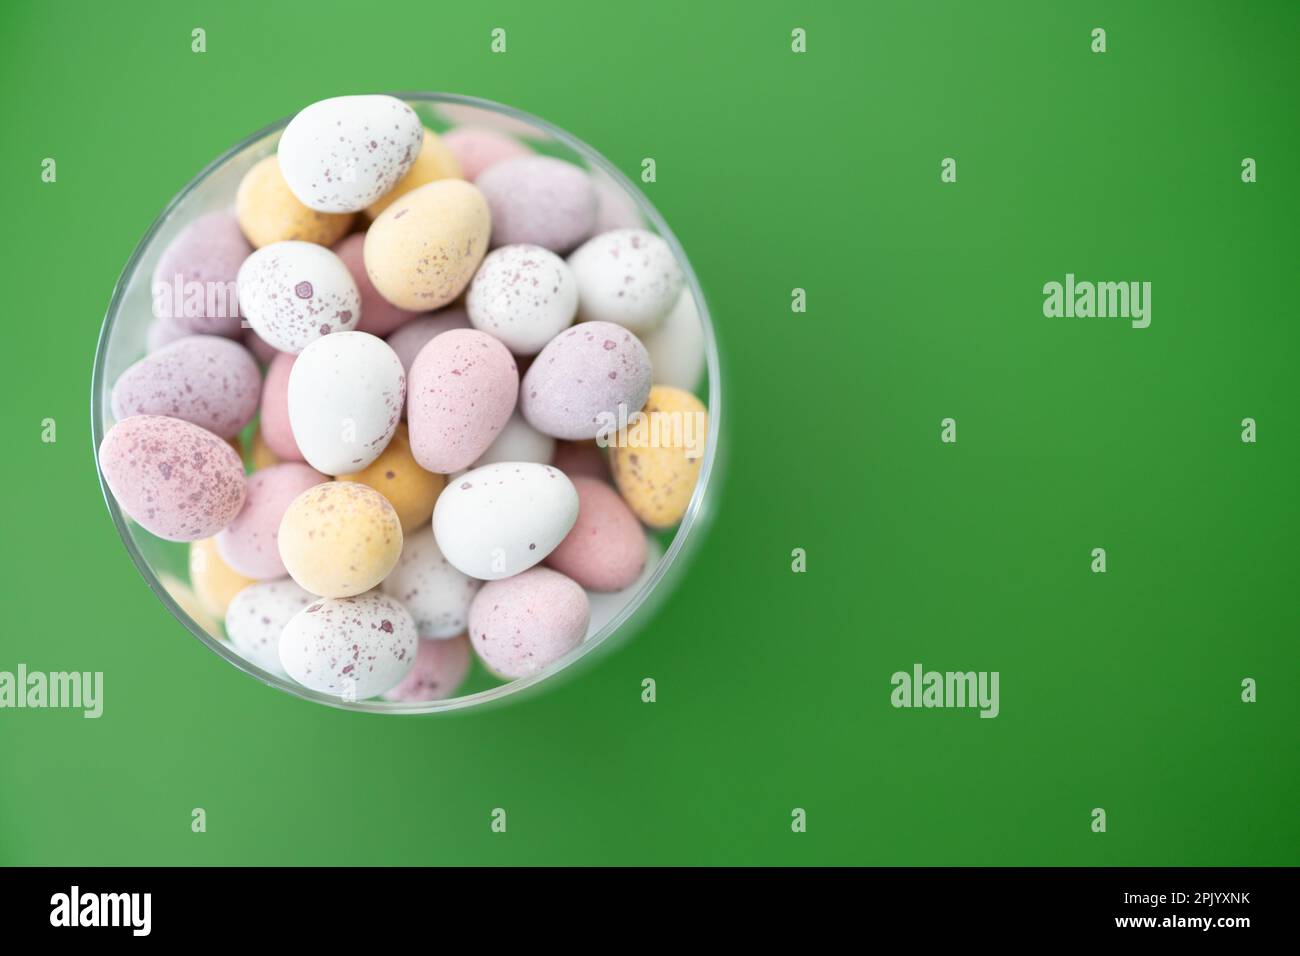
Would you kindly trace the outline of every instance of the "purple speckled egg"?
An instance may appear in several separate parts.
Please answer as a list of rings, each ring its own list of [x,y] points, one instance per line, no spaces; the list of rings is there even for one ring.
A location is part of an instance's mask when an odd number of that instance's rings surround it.
[[[240,574],[256,580],[267,580],[283,577],[288,574],[278,549],[278,530],[285,511],[299,494],[330,479],[305,464],[299,463],[283,463],[257,471],[247,478],[247,496],[243,507],[233,521],[215,537],[218,552],[227,565]]]
[[[535,567],[512,577],[489,582],[481,588],[470,607],[469,635],[473,648],[488,669],[504,679],[517,679],[539,672],[579,645],[586,633],[590,611],[588,597],[578,584],[561,573],[545,567]]]
[[[357,286],[347,267],[333,251],[310,242],[284,241],[262,247],[245,260],[238,273],[239,301],[250,325],[263,340],[280,351],[297,354],[312,342],[333,332],[354,330],[360,320],[361,300]]]
[[[415,663],[418,645],[417,630],[409,612],[398,601],[374,589],[356,596],[314,601],[291,618],[281,636],[279,648],[281,664],[291,678],[310,689],[352,700],[366,699],[390,690],[404,679]]]
[[[242,345],[225,338],[207,335],[191,335],[178,340],[141,359],[122,374],[113,387],[111,405],[114,417],[120,420],[136,415],[161,415],[188,421],[224,438],[233,438],[253,418],[258,406],[262,378],[255,359]]]
[[[509,419],[518,398],[519,381],[516,363],[507,348],[488,334],[470,329],[446,331],[428,343],[418,355],[411,369],[407,414],[412,452],[419,466],[444,475],[468,467],[485,452]]]
[[[424,314],[399,328],[387,338],[387,342],[398,356],[408,377],[415,360],[421,350],[437,335],[453,329],[467,329],[471,327],[466,311],[463,307],[449,306],[438,311]]]
[[[99,450],[99,461],[107,485],[124,512],[149,532],[168,541],[193,541],[213,536],[233,520],[245,502],[246,488],[243,466],[238,454],[225,440],[204,429],[180,419],[153,415],[138,415],[119,421],[106,434]]]
[[[552,157],[527,156],[496,163],[483,172],[474,182],[486,199],[491,213],[491,246],[495,247],[525,243],[537,245],[557,253],[566,252],[588,237],[594,228],[598,199],[587,172],[577,166]]]
[[[277,353],[269,365],[262,389],[259,428],[262,437],[267,446],[282,461],[306,461],[293,434],[288,411],[288,388],[291,371],[296,360],[295,354]]]
[[[187,225],[163,251],[152,276],[153,315],[157,318],[171,318],[187,326],[192,332],[238,337],[241,327],[237,282],[239,268],[253,250],[241,232],[233,211],[220,211],[204,215]]]
[[[469,641],[466,636],[462,635],[451,639],[441,640],[420,639],[415,663],[409,674],[397,685],[382,695],[384,699],[391,701],[426,701],[441,700],[453,696],[468,674],[471,661]]]
[[[590,439],[611,430],[644,406],[652,384],[652,369],[647,351],[637,337],[623,327],[605,322],[586,322],[558,334],[540,353],[526,372],[520,388],[520,407],[527,421],[537,430],[552,437],[571,440]]]
[[[347,267],[357,285],[361,301],[361,318],[356,330],[383,337],[416,318],[420,314],[400,309],[390,303],[376,290],[365,269],[363,255],[365,233],[355,233],[346,237],[333,248],[335,252]]]
[[[152,353],[182,338],[196,334],[186,324],[171,318],[155,318],[150,323],[146,332],[146,353]]]
[[[547,565],[571,578],[584,588],[600,592],[615,592],[627,587],[639,577],[646,563],[646,536],[639,521],[616,491],[604,481],[579,476],[570,478],[578,495],[579,511],[576,522],[563,540],[544,560]]]
[[[486,128],[466,126],[453,129],[442,135],[441,140],[456,158],[461,168],[463,178],[473,181],[487,168],[497,163],[518,157],[532,155],[532,150],[509,134]]]

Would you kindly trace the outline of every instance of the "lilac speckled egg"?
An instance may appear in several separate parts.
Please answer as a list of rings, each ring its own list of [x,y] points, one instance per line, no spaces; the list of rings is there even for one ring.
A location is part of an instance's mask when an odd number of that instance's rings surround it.
[[[158,415],[185,420],[206,429],[223,438],[233,438],[250,421],[257,410],[262,378],[255,359],[244,347],[228,339],[209,335],[192,335],[178,340],[147,356],[128,368],[118,379],[112,390],[111,404],[114,417],[119,420],[135,415]]]
[[[387,338],[387,342],[397,355],[409,377],[414,362],[420,351],[436,336],[449,330],[471,328],[465,308],[456,306],[449,306],[438,311],[424,314],[399,328]]]
[[[491,213],[491,245],[495,247],[525,243],[541,246],[554,252],[562,253],[571,249],[590,235],[594,227],[597,205],[596,194],[586,171],[577,166],[552,157],[528,156],[503,161],[490,166],[476,179],[475,184],[486,199]]]
[[[469,605],[482,582],[459,571],[443,555],[439,548],[431,525],[426,525],[422,530],[404,538],[401,555],[396,565],[380,585],[383,592],[401,601],[412,615],[421,639],[436,640],[452,638],[465,632]]]
[[[247,478],[247,496],[243,507],[233,521],[216,536],[216,546],[221,557],[229,567],[248,578],[266,580],[284,577],[287,571],[279,552],[278,533],[281,521],[289,506],[299,494],[330,479],[305,464],[293,462],[274,465],[256,472]]]
[[[177,320],[170,318],[155,318],[150,323],[146,332],[146,353],[152,353],[182,338],[196,334],[188,326]]]
[[[192,332],[238,337],[241,327],[237,282],[238,273],[243,262],[253,252],[232,211],[219,211],[202,216],[187,225],[163,251],[152,276],[153,313],[155,318],[169,317],[187,326]]]
[[[276,456],[283,461],[306,461],[293,434],[288,411],[288,388],[291,372],[296,360],[296,355],[280,352],[271,360],[263,385],[260,409],[259,430],[263,440]]]
[[[107,432],[99,449],[99,461],[106,483],[123,511],[146,530],[160,538],[175,541],[192,541],[210,537],[230,523],[242,508],[246,493],[244,470],[238,454],[225,440],[187,421],[161,416],[140,414],[118,422]]]
[[[580,644],[586,632],[590,614],[587,595],[578,584],[566,576],[549,568],[536,567],[515,576],[485,584],[471,605],[469,617],[469,635],[473,648],[488,669],[504,679],[516,679],[538,673]]]
[[[247,258],[238,273],[239,300],[250,325],[263,340],[280,351],[296,354],[312,342],[330,333],[355,329],[360,319],[360,293],[347,267],[333,251],[310,242],[284,241],[262,247]]]
[[[419,313],[399,309],[383,298],[375,288],[365,269],[363,255],[365,233],[353,233],[345,238],[334,247],[335,252],[347,267],[357,285],[361,301],[361,318],[356,330],[381,337],[385,336],[417,317]]]
[[[279,656],[279,644],[283,630],[296,613],[319,599],[305,590],[290,578],[252,584],[240,590],[231,601],[225,616],[225,629],[231,643],[242,656],[263,669],[278,675],[285,675]]]
[[[310,689],[358,700],[375,696],[393,688],[408,674],[415,662],[418,643],[416,628],[408,611],[396,600],[376,590],[354,596],[314,601],[294,616],[285,627],[280,642],[281,664],[290,677]]]
[[[643,229],[620,229],[597,235],[578,248],[568,259],[578,283],[580,321],[603,321],[619,324],[639,333],[656,327],[676,303],[684,283],[683,274],[670,247],[662,238]]]
[[[453,153],[460,165],[463,178],[473,181],[487,168],[502,161],[533,154],[527,146],[508,134],[487,128],[464,126],[453,129],[442,135],[442,143]]]
[[[263,365],[268,365],[280,352],[264,340],[251,328],[245,328],[243,334],[243,344]]]
[[[579,476],[571,479],[578,495],[579,503],[578,518],[570,532],[545,560],[547,565],[566,575],[588,590],[610,592],[621,590],[636,580],[643,570],[646,560],[646,536],[638,520],[615,490],[603,481]]]
[[[407,412],[412,453],[420,466],[432,472],[446,474],[469,466],[485,452],[509,419],[518,398],[519,380],[515,361],[505,346],[488,334],[473,329],[447,331],[429,342],[417,356],[411,371]]]
[[[576,280],[564,259],[539,246],[522,244],[502,246],[487,255],[472,281],[466,300],[466,309],[472,326],[498,338],[517,356],[535,355],[556,335],[572,323],[577,311],[578,299]]]
[[[644,406],[652,384],[652,372],[648,353],[638,338],[625,328],[605,322],[587,322],[563,331],[544,348],[525,374],[520,389],[520,406],[527,421],[544,434],[567,440],[590,439],[609,431]]]
[[[453,696],[468,675],[471,662],[470,644],[466,636],[462,635],[446,640],[419,640],[415,664],[408,675],[397,685],[381,695],[386,701],[428,701],[441,700]]]

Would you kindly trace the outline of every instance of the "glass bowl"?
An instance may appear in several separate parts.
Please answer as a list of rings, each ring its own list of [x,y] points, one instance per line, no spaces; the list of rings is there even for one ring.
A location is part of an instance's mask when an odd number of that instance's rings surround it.
[[[463,125],[492,128],[525,140],[536,152],[565,159],[589,170],[604,208],[613,207],[664,238],[676,256],[696,306],[704,340],[705,378],[695,391],[708,408],[709,426],[697,485],[682,522],[673,530],[651,537],[650,561],[640,580],[619,595],[599,595],[593,602],[593,624],[584,642],[540,673],[498,685],[476,659],[460,696],[437,701],[346,700],[312,690],[254,665],[226,642],[221,626],[196,603],[188,586],[189,545],[157,539],[126,517],[109,491],[100,466],[100,481],[109,511],[127,551],[156,597],[191,634],[221,658],[262,682],[298,697],[338,708],[372,713],[427,714],[498,703],[555,683],[558,674],[574,674],[575,665],[613,647],[647,622],[656,606],[673,590],[712,512],[720,472],[721,382],[716,340],[700,284],[682,248],[666,222],[630,180],[590,146],[544,120],[502,104],[457,94],[414,92],[393,93],[413,107],[425,125],[437,132]],[[248,168],[275,151],[280,133],[292,117],[286,117],[239,142],[200,171],[162,211],[131,254],[115,286],[100,334],[93,370],[91,403],[92,439],[96,457],[106,431],[113,423],[110,401],[111,387],[121,373],[145,354],[146,331],[152,319],[151,276],[160,254],[182,227],[206,212],[233,207],[236,188]]]

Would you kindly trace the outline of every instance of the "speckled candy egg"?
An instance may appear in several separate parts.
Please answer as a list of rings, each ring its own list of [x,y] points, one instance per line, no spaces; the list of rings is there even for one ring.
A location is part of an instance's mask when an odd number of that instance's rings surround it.
[[[293,434],[307,462],[321,472],[331,475],[354,473],[372,464],[386,448],[399,423],[406,396],[405,374],[394,351],[381,339],[363,332],[342,332],[325,336],[307,346],[297,358],[289,375],[288,408]]]
[[[572,324],[577,308],[577,285],[571,271],[563,259],[538,245],[505,245],[488,254],[472,281],[466,300],[466,309],[472,326],[499,338],[515,355],[534,355],[559,333]]]
[[[358,472],[338,475],[339,480],[359,482],[375,489],[387,499],[397,514],[405,535],[428,523],[431,517],[436,499],[446,483],[445,476],[422,469],[415,460],[410,447],[407,425],[399,424],[385,450],[368,466]]]
[[[250,168],[241,181],[236,194],[236,214],[242,232],[255,249],[283,241],[302,241],[331,246],[349,231],[354,218],[352,213],[338,214],[324,213],[308,208],[293,194],[283,176],[276,156],[268,156]]]
[[[281,523],[278,538],[281,557],[291,577],[309,592],[328,597],[345,597],[362,593],[378,585],[394,567],[401,553],[403,537],[397,514],[384,497],[367,486],[356,483],[335,481],[319,485],[302,493],[290,504]]]
[[[643,229],[621,229],[599,234],[585,243],[570,256],[568,262],[578,282],[580,320],[613,322],[637,332],[649,330],[660,322],[677,301],[684,282],[681,270],[670,248],[663,239]]]
[[[303,463],[285,463],[258,471],[247,478],[247,494],[244,506],[234,520],[216,536],[217,547],[224,562],[240,574],[260,581],[282,577],[287,573],[279,552],[277,538],[280,524],[289,505],[304,491],[328,480],[325,476]]]
[[[492,222],[486,201],[474,186],[461,180],[441,180],[417,188],[398,199],[377,217],[365,236],[364,257],[369,278],[382,296],[398,308],[420,312],[438,309],[454,300],[466,288],[487,251]]]
[[[554,252],[565,253],[590,235],[594,225],[597,206],[596,194],[586,171],[575,165],[552,157],[526,156],[495,163],[476,177],[475,185],[481,190],[491,210],[493,247],[525,243],[541,246]]]
[[[418,156],[423,140],[423,129],[412,107],[394,97],[379,95],[340,96],[319,101],[301,110],[285,128],[278,146],[279,165],[294,196],[311,209],[327,213],[359,212],[388,192],[405,176]]]
[[[382,337],[386,336],[417,317],[417,313],[400,309],[392,305],[378,293],[365,270],[363,250],[366,236],[362,233],[355,233],[346,237],[333,248],[335,252],[347,267],[357,285],[361,302],[361,318],[356,330]]]
[[[405,539],[401,556],[396,566],[380,586],[383,591],[402,602],[412,615],[420,637],[427,639],[447,639],[462,633],[466,630],[469,605],[481,584],[479,580],[467,576],[448,562],[438,547],[432,527],[427,527]]]
[[[473,648],[487,668],[504,679],[516,679],[540,672],[581,643],[586,633],[590,613],[587,595],[579,585],[561,573],[548,568],[534,568],[513,577],[485,584],[470,607],[469,635]]]
[[[423,132],[423,141],[419,154],[409,170],[393,188],[367,207],[364,214],[372,220],[382,213],[391,203],[414,189],[433,181],[464,178],[459,161],[438,135],[426,128]]]
[[[406,677],[416,661],[418,637],[409,613],[394,599],[377,591],[342,599],[313,601],[291,618],[281,636],[279,649],[281,664],[290,677],[310,689],[348,699],[366,699],[390,690]]]
[[[408,702],[443,700],[454,695],[469,673],[471,662],[471,653],[468,639],[464,634],[447,640],[419,640],[415,665],[400,683],[381,695],[387,701]]]
[[[519,386],[516,363],[506,348],[493,337],[475,330],[451,330],[436,337],[419,353],[411,371],[408,407],[407,411],[413,452],[420,465],[430,471],[446,474],[469,466],[486,451],[508,420],[516,404]]]
[[[254,580],[238,573],[227,565],[220,555],[213,537],[190,543],[188,566],[193,591],[206,610],[218,618],[223,618],[233,598],[245,588],[254,584]]]
[[[360,318],[360,293],[346,266],[331,250],[309,242],[280,242],[261,248],[245,261],[239,272],[239,295],[242,308],[251,326],[266,342],[280,351],[295,354],[312,342],[333,332],[348,331],[356,327]]]
[[[544,348],[525,374],[520,389],[520,407],[528,422],[544,434],[563,439],[575,440],[592,439],[642,407],[651,388],[652,373],[648,353],[637,337],[623,327],[604,322],[588,322],[563,331]]]
[[[253,250],[243,235],[235,215],[227,210],[202,215],[188,224],[165,248],[153,272],[151,289],[155,317],[168,317],[186,326],[191,332],[238,337],[241,326],[236,285],[237,274],[243,261]]]
[[[649,526],[662,529],[673,526],[682,519],[694,491],[707,439],[707,415],[703,404],[691,393],[665,386],[654,386],[640,417],[610,447],[610,466],[617,487],[633,513]]]
[[[263,383],[260,407],[259,433],[270,450],[282,461],[305,461],[293,434],[288,412],[288,389],[291,372],[297,356],[281,352],[272,359]]]
[[[475,469],[450,482],[435,506],[432,526],[440,550],[453,565],[465,574],[485,580],[495,580],[517,574],[543,560],[567,535],[578,515],[578,495],[569,479],[550,465],[521,462],[504,462]]]
[[[605,482],[579,476],[572,479],[579,501],[578,518],[569,533],[546,559],[546,564],[573,579],[586,589],[603,592],[619,591],[635,581],[644,567],[646,558],[646,536],[636,517],[616,492]]]
[[[527,146],[508,134],[487,128],[462,125],[443,134],[442,141],[458,160],[463,178],[473,181],[487,168],[499,162],[518,157],[532,155],[532,151]]]
[[[261,376],[255,359],[242,345],[225,338],[208,335],[192,335],[176,341],[148,355],[130,367],[119,377],[112,390],[111,405],[114,417],[120,420],[133,415],[162,415],[191,422],[223,438],[235,437],[257,411],[261,388]]]
[[[659,325],[643,336],[642,340],[650,356],[656,383],[674,387],[693,392],[699,384],[706,364],[704,334],[692,292],[684,287],[676,303]]]
[[[285,675],[279,653],[280,640],[285,627],[297,613],[320,598],[307,592],[289,578],[253,584],[239,592],[231,602],[225,617],[226,632],[231,643],[242,656],[263,669],[278,675]]]
[[[516,411],[510,418],[491,445],[474,464],[475,468],[500,462],[528,462],[545,464],[551,462],[556,444],[554,439],[537,431]]]
[[[455,306],[450,306],[439,311],[420,316],[393,332],[386,340],[398,356],[409,378],[413,364],[420,351],[434,338],[441,333],[455,329],[471,328],[465,309]]]
[[[99,449],[99,461],[106,483],[123,511],[146,530],[160,538],[175,541],[192,541],[213,536],[233,520],[244,503],[246,492],[244,470],[238,454],[225,440],[195,425],[176,418],[141,414],[122,420],[109,429]]]
[[[632,598],[636,596],[648,582],[663,555],[663,548],[652,534],[646,534],[646,558],[643,570],[636,580],[621,590],[614,592],[604,592],[588,591],[588,596],[591,615],[585,640],[589,639],[613,620],[623,609]]]

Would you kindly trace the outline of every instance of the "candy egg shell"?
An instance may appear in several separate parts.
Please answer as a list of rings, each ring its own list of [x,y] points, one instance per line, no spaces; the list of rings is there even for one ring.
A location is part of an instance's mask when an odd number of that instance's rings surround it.
[[[447,132],[442,137],[442,142],[458,161],[463,179],[473,181],[488,167],[505,160],[533,154],[527,146],[505,133],[490,129],[463,125]]]
[[[331,333],[355,329],[360,319],[360,293],[346,266],[331,250],[312,243],[295,241],[277,243],[260,249],[247,258],[239,272],[239,293],[241,305],[250,324],[260,337],[280,351],[296,354],[312,342]]]
[[[372,220],[379,215],[395,200],[418,187],[437,180],[467,178],[463,176],[460,164],[455,155],[444,143],[438,135],[426,128],[423,132],[423,141],[419,154],[409,170],[393,188],[367,207],[365,211],[366,216]]]
[[[279,166],[290,189],[302,203],[313,210],[334,214],[360,211],[391,190],[415,163],[423,141],[423,129],[412,107],[393,97],[380,95],[340,96],[313,103],[299,112],[285,128],[278,146]]]
[[[307,462],[326,475],[353,473],[369,466],[385,449],[398,426],[406,396],[405,374],[395,353],[383,340],[363,332],[338,332],[318,339],[305,348],[292,366],[288,388],[288,413],[295,439]]]
[[[476,177],[475,184],[486,199],[491,211],[493,247],[525,243],[541,246],[554,252],[564,253],[592,234],[598,200],[587,172],[577,166],[552,157],[526,156],[495,163]]]
[[[641,337],[650,357],[656,383],[670,386],[692,392],[698,387],[706,364],[703,328],[700,321],[693,294],[689,288],[683,288],[676,303],[659,325]]]
[[[572,479],[583,476],[608,482],[612,480],[605,456],[595,442],[590,441],[580,442],[558,441],[552,461],[553,465]]]
[[[279,552],[277,539],[280,523],[288,507],[299,494],[329,479],[302,463],[285,463],[255,472],[247,478],[247,494],[244,506],[234,520],[216,536],[217,549],[225,563],[239,573],[253,579],[265,580],[283,577],[287,573]]]
[[[515,406],[519,388],[517,367],[508,350],[493,337],[475,330],[451,330],[436,337],[422,349],[412,367],[407,413],[413,454],[421,466],[430,471],[446,474],[468,466],[485,452],[507,422]]]
[[[547,565],[573,579],[585,589],[603,592],[617,591],[630,585],[642,572],[646,559],[646,536],[638,520],[614,489],[604,482],[584,477],[572,478],[579,500],[578,518],[567,536],[546,558]]]
[[[319,485],[300,494],[289,506],[280,525],[278,540],[281,557],[291,577],[309,592],[327,597],[346,597],[362,593],[378,585],[394,567],[401,553],[403,538],[399,520],[393,508],[383,496],[367,486],[358,483],[334,481]]]
[[[692,496],[697,481],[707,436],[707,415],[703,404],[693,395],[679,389],[657,385],[651,391],[641,417],[629,424],[625,435],[618,435],[610,447],[610,466],[617,487],[630,508],[642,521],[654,528],[668,528],[681,520]]]
[[[236,215],[243,234],[255,249],[283,241],[304,241],[326,246],[332,245],[348,232],[354,218],[354,214],[330,214],[312,210],[299,201],[290,189],[281,172],[277,157],[273,155],[265,158],[250,168],[241,181],[236,194]]]
[[[365,699],[390,690],[408,674],[416,660],[418,638],[411,616],[399,602],[377,591],[341,599],[319,599],[309,604],[290,619],[281,636],[279,650],[282,665],[290,677],[310,689],[350,699]]]
[[[218,618],[224,618],[232,599],[245,588],[255,583],[253,579],[244,576],[230,568],[221,557],[214,537],[190,543],[189,558],[189,574],[194,593],[207,611]]]
[[[377,291],[397,308],[419,312],[435,310],[451,302],[466,288],[487,251],[491,225],[488,205],[477,189],[467,182],[449,179],[436,181],[417,188],[398,199],[377,217],[365,236],[364,255],[366,269]]]
[[[571,271],[562,258],[539,246],[522,244],[500,247],[487,255],[472,281],[466,300],[466,309],[472,326],[497,337],[516,355],[535,355],[556,335],[572,324],[577,308],[577,285]]]
[[[475,468],[500,462],[517,462],[550,463],[554,454],[555,440],[536,431],[516,410],[491,445],[474,464]]]
[[[427,527],[405,539],[401,556],[396,566],[381,585],[381,590],[402,602],[412,615],[421,638],[438,640],[452,638],[466,630],[469,605],[482,582],[468,576],[449,563],[438,547],[432,527]]]
[[[663,239],[643,229],[621,229],[596,235],[571,255],[568,261],[578,282],[580,321],[605,321],[622,325],[636,332],[649,330],[660,322],[676,302],[684,282],[680,268],[670,248]]]
[[[279,351],[269,364],[263,384],[260,408],[259,433],[270,450],[280,459],[286,461],[305,461],[293,434],[288,411],[288,389],[291,372],[297,356]]]
[[[397,514],[405,535],[428,523],[431,517],[436,499],[446,483],[446,477],[422,469],[415,460],[410,447],[407,427],[404,423],[398,425],[393,437],[379,457],[364,469],[355,473],[338,475],[339,480],[358,482],[373,488],[387,499]]]
[[[191,332],[238,337],[241,327],[236,281],[241,264],[253,250],[243,235],[234,214],[227,210],[203,215],[189,223],[165,248],[154,270],[151,284],[155,317],[167,317],[189,328]]]
[[[240,591],[231,602],[225,616],[226,633],[231,643],[241,655],[263,669],[278,675],[286,673],[280,661],[279,646],[282,633],[289,622],[298,612],[319,599],[306,591],[289,578],[256,583]]]
[[[646,560],[642,571],[635,581],[626,587],[616,592],[588,592],[590,608],[590,619],[585,640],[589,639],[608,624],[649,581],[663,554],[663,548],[653,536],[646,534]]]
[[[255,359],[244,347],[228,339],[210,335],[190,335],[153,352],[127,369],[114,384],[110,401],[114,417],[120,420],[139,414],[163,415],[188,421],[224,438],[236,436],[256,413],[261,387],[261,376]]]
[[[386,336],[417,317],[417,313],[400,309],[392,305],[378,293],[365,270],[363,250],[366,236],[362,233],[355,233],[346,237],[333,248],[335,252],[347,267],[357,285],[361,301],[361,318],[356,330],[382,337]]]
[[[139,415],[119,421],[107,432],[99,450],[99,462],[106,482],[123,512],[151,533],[168,541],[190,541],[211,537],[233,520],[244,503],[246,492],[243,466],[238,454],[221,438],[184,420],[161,416]]]
[[[452,481],[439,498],[434,511],[432,526],[439,548],[450,563],[465,574],[485,580],[495,580],[518,574],[544,559],[568,533],[578,516],[578,497],[573,485],[562,473],[548,465],[523,462],[504,462],[477,468]]]
[[[524,376],[520,389],[520,407],[528,422],[544,434],[571,440],[591,439],[641,408],[650,392],[652,375],[649,354],[636,336],[623,327],[604,322],[589,322],[570,328],[554,338],[537,357]]]
[[[399,328],[386,339],[400,359],[409,379],[411,369],[418,354],[428,342],[443,332],[458,328],[471,328],[465,309],[454,306],[450,306],[437,312],[430,313],[415,319]]]
[[[590,614],[588,599],[581,587],[566,576],[548,568],[538,567],[509,578],[485,584],[471,604],[469,619],[469,637],[474,650],[492,672],[507,680],[526,677],[544,669],[580,644],[586,633]]]
[[[471,661],[470,645],[467,636],[462,635],[446,640],[419,640],[415,664],[405,678],[382,696],[386,701],[429,701],[446,699],[454,695],[469,673]]]

